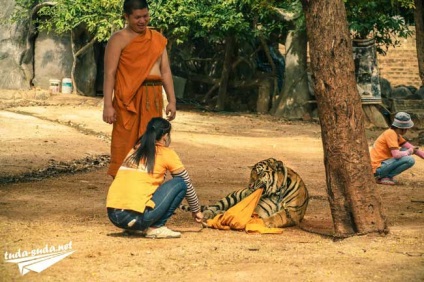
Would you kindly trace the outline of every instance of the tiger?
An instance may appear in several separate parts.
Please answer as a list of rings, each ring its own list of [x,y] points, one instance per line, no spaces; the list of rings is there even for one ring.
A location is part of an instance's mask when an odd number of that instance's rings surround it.
[[[305,184],[301,177],[293,170],[289,167],[285,166],[283,162],[274,158],[269,158],[256,163],[256,164],[250,167],[251,170],[249,182],[246,188],[232,192],[214,204],[207,206],[201,206],[205,221],[213,218],[217,215],[223,213],[230,208],[235,205],[258,189],[263,188],[262,195],[255,210],[258,216],[263,219],[266,226],[272,228],[279,228],[297,225],[301,222],[305,214],[309,201],[309,195]],[[188,205],[180,205],[181,210],[189,211]]]

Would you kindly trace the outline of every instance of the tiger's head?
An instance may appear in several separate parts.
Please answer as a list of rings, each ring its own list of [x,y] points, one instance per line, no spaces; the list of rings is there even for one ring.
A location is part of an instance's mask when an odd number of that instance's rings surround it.
[[[248,188],[254,191],[255,190],[262,188],[264,189],[263,194],[268,196],[279,193],[280,189],[286,181],[287,171],[285,166],[282,161],[277,160],[273,158],[271,158],[261,161],[250,167],[251,169],[251,173]]]

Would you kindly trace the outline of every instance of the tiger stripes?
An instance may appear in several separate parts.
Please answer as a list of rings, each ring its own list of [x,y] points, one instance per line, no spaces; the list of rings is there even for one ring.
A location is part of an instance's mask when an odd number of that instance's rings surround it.
[[[213,218],[218,214],[223,213],[227,210],[258,189],[263,188],[264,189],[260,200],[255,210],[259,217],[263,219],[267,227],[276,227],[278,228],[298,225],[304,217],[309,201],[308,191],[301,177],[295,171],[290,168],[285,166],[283,162],[274,158],[270,158],[259,162],[251,167],[251,173],[248,187],[243,189],[232,192],[214,204],[201,207],[205,220]],[[182,205],[181,209],[188,211],[190,207]]]

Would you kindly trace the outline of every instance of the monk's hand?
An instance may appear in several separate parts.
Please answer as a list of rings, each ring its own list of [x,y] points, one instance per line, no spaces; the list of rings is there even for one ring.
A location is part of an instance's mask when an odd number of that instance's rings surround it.
[[[168,103],[168,105],[166,107],[166,112],[167,120],[171,121],[175,119],[176,113],[176,103]]]
[[[192,216],[194,218],[196,222],[201,223],[203,219],[203,215],[202,212],[199,211],[199,212],[194,213],[193,211]]]
[[[116,120],[116,112],[112,105],[108,107],[104,107],[103,112],[103,121],[110,124],[114,123]]]

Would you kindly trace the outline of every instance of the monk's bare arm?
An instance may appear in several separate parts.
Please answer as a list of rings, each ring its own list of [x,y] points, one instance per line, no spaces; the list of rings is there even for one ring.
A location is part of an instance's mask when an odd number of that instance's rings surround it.
[[[166,48],[165,48],[161,58],[161,66],[160,64],[161,75],[163,82],[163,86],[165,90],[167,96],[168,104],[166,108],[166,113],[168,120],[172,120],[175,118],[176,114],[176,99],[175,95],[173,82],[171,69],[169,60]]]
[[[124,40],[122,32],[118,32],[113,35],[109,40],[105,50],[104,63],[104,80],[103,89],[104,99],[103,120],[108,123],[113,123],[116,119],[116,113],[112,105],[113,93],[115,82],[115,77],[118,64],[121,52],[123,48],[123,44],[122,44]]]

